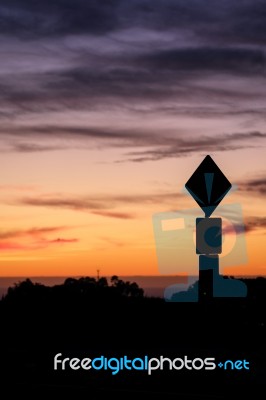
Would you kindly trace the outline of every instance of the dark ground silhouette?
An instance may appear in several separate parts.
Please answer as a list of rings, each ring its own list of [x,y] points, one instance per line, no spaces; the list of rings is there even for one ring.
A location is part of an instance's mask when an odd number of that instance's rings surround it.
[[[1,380],[9,392],[18,391],[28,393],[52,393],[62,397],[64,390],[75,398],[107,396],[112,393],[126,399],[129,394],[147,398],[206,398],[216,399],[227,398],[233,390],[246,391],[251,388],[256,399],[255,391],[264,390],[266,371],[265,365],[266,355],[266,278],[244,279],[248,289],[248,297],[243,299],[216,299],[208,304],[192,303],[168,303],[159,298],[146,298],[136,283],[125,282],[114,276],[109,286],[105,278],[96,279],[88,277],[77,279],[67,278],[64,284],[50,287],[39,284],[34,284],[29,280],[22,281],[9,289],[7,294],[0,302],[1,330]],[[144,371],[122,371],[113,377],[110,371],[53,371],[53,356],[60,352],[66,357],[94,357],[102,355],[109,357],[142,357],[146,355],[153,357],[163,356],[171,358],[182,357],[187,354],[190,358],[199,357],[214,357],[218,360],[235,359],[247,359],[250,363],[250,370],[228,371],[216,369],[212,371],[155,371],[150,377]]]

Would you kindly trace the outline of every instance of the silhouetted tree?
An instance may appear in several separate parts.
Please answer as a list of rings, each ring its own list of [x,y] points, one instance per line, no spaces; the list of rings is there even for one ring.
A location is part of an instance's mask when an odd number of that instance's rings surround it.
[[[130,283],[132,282],[126,281],[126,282],[118,278],[119,277],[115,275],[111,277],[111,283],[113,287],[115,287],[122,296],[131,297],[143,297],[144,293],[144,290],[140,288],[136,282]]]

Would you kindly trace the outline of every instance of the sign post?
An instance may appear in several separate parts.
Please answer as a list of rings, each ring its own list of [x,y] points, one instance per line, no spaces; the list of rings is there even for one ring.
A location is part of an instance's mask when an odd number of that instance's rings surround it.
[[[210,218],[213,212],[231,188],[231,184],[210,156],[207,155],[192,175],[185,185],[188,191],[205,213],[205,217],[196,218],[196,252],[199,256],[199,301],[207,301],[213,298],[214,293],[214,282],[219,276],[219,255],[222,251],[222,218]]]

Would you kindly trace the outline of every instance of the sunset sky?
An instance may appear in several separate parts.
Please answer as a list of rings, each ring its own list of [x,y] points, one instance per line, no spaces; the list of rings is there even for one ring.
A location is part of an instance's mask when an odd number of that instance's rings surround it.
[[[224,199],[223,204],[241,203],[246,229],[248,264],[227,269],[226,273],[266,275],[265,235],[266,231],[265,203],[266,185],[265,145],[266,93],[266,2],[258,0],[204,0],[60,0],[36,2],[32,0],[2,0],[0,6],[0,219],[0,276],[54,276],[95,275],[98,268],[102,275],[159,275],[152,222],[155,213],[199,207],[183,189],[186,182],[205,156],[209,153],[236,189]]]

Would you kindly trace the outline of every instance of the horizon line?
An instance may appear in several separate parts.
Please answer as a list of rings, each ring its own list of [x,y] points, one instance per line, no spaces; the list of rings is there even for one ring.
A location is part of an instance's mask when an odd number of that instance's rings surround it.
[[[36,278],[63,278],[74,277],[72,278],[79,277],[96,277],[97,279],[97,274],[95,275],[86,275],[82,274],[84,275],[7,275],[1,276],[0,274],[0,279],[7,278],[29,278],[27,277]],[[124,275],[114,274],[110,274],[112,275],[103,275],[99,277],[110,277],[114,276],[123,277],[159,277],[163,278],[176,277],[196,277],[199,275],[186,275],[180,274],[168,275],[155,275],[157,274],[148,275],[134,274],[132,275],[128,274]],[[232,274],[221,274],[222,276],[226,276],[247,277],[266,277],[266,273],[265,275],[257,274],[238,274],[240,275]]]

